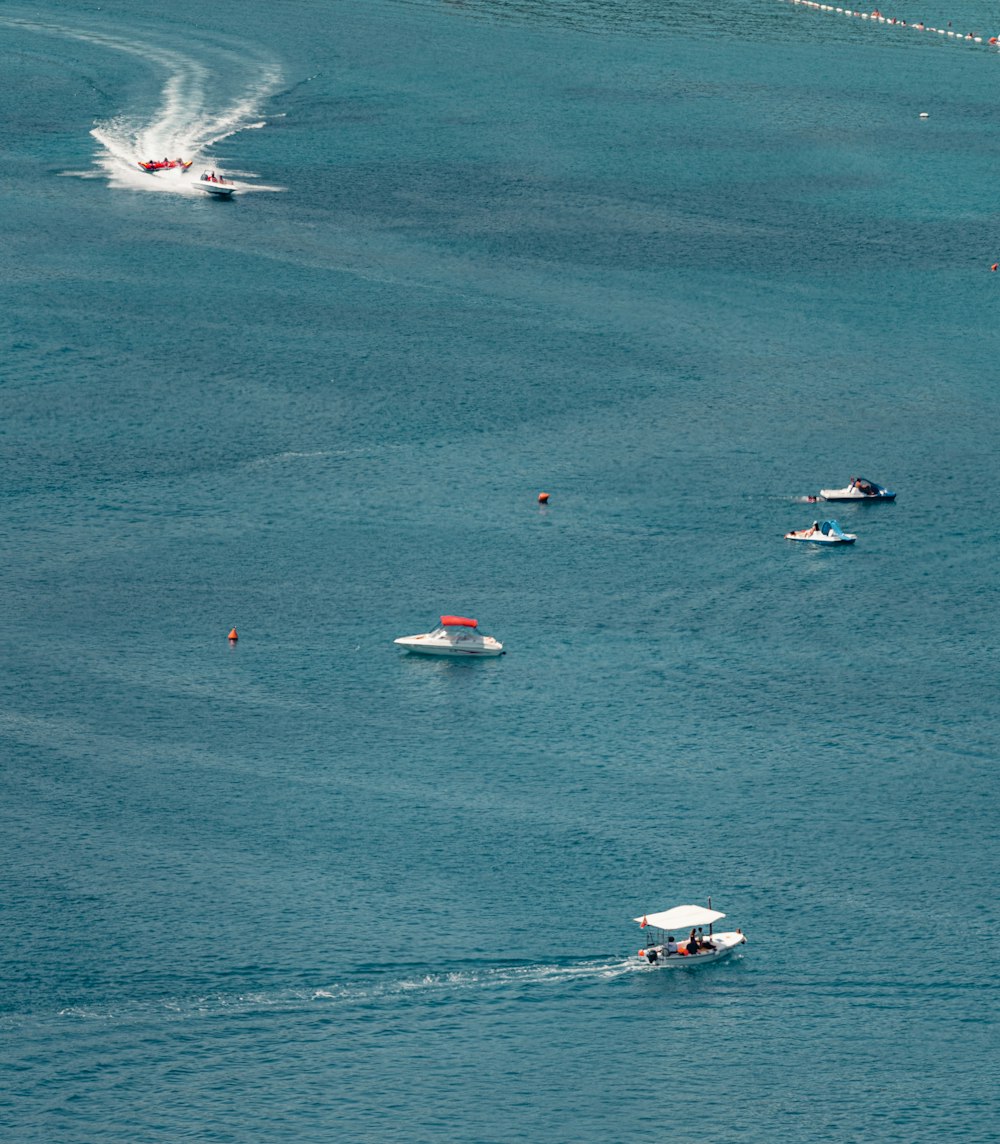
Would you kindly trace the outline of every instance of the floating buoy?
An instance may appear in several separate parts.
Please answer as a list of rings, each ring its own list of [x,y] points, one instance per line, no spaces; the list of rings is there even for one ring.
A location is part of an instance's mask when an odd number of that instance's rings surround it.
[[[546,492],[540,492],[538,495],[538,503],[543,504],[548,504],[550,494]]]
[[[229,632],[228,637],[229,641],[234,642],[238,641],[238,634],[235,627]]]
[[[918,31],[924,31],[957,40],[977,44],[1000,45],[1000,36],[985,37],[971,32],[963,34],[950,30],[952,25],[950,20],[947,29],[924,24],[923,20],[908,24],[906,20],[884,15],[876,8],[870,12],[830,5],[814,0],[790,0],[791,4],[805,7],[816,11],[841,14],[846,17],[866,20],[873,24],[906,28]]]
[[[996,272],[1000,267],[1000,263],[993,263],[990,268],[992,272]]]
[[[929,113],[925,112],[922,112],[918,114],[921,119],[925,119],[929,118]]]

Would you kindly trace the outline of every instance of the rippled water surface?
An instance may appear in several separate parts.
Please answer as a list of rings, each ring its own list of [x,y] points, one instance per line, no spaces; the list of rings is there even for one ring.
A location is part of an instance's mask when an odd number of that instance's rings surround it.
[[[996,49],[772,0],[707,11],[692,3],[215,3],[159,11],[130,4],[8,4],[0,12],[9,97],[0,107],[6,149],[2,305],[0,800],[4,935],[0,960],[0,1136],[13,1141],[642,1140],[664,1132],[750,1141],[996,1139],[998,953],[996,454]],[[640,965],[637,915],[709,897],[750,939],[728,962],[677,973]],[[488,663],[440,662],[399,654],[392,638],[428,629],[442,611],[476,616],[509,653]],[[905,1],[887,15],[990,38],[993,5],[920,7]],[[822,505],[804,498],[862,473],[899,491],[897,504]],[[859,537],[852,549],[814,550],[781,537],[828,514]],[[197,174],[214,168],[239,184],[228,204],[198,192]],[[147,176],[136,163],[165,155],[194,159],[191,175]]]

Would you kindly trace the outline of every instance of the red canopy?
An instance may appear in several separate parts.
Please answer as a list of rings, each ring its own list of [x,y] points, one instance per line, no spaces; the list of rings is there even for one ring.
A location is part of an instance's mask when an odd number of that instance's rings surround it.
[[[478,626],[477,620],[453,615],[442,615],[440,619],[441,624],[445,626],[461,626],[475,628]]]

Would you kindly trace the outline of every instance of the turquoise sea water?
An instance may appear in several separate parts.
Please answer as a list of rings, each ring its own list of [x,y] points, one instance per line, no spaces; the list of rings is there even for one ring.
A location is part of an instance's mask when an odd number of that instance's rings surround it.
[[[691,3],[194,3],[178,0],[165,12],[134,4],[6,3],[0,10],[5,77],[0,472],[4,565],[0,580],[0,920],[0,1138],[13,1141],[642,1140],[665,1133],[750,1141],[996,1139],[998,916],[997,472],[997,52],[768,0],[709,10]],[[642,968],[635,915],[709,897],[750,940],[734,959],[693,973]],[[898,490],[897,504],[828,506],[859,542],[843,552],[786,544],[781,535],[824,514],[800,498],[860,472]],[[474,615],[509,649],[498,661],[450,664],[399,655],[392,638],[427,629],[444,610]],[[245,184],[231,204],[200,197],[187,178],[149,178],[132,164],[179,153]],[[889,15],[996,35],[995,6],[901,3]]]

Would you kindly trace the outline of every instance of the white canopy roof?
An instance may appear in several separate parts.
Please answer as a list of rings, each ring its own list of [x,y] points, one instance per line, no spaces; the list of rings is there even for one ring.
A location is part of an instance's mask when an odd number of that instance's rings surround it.
[[[693,927],[709,925],[726,916],[723,913],[696,905],[681,905],[663,912],[646,915],[633,919],[641,925],[645,919],[645,923],[660,929],[669,930],[675,929],[679,931],[689,929]]]

